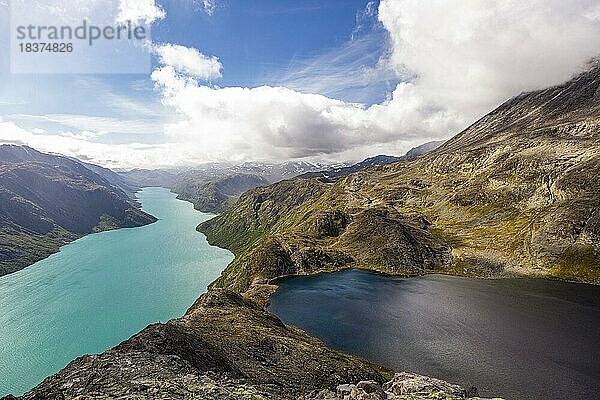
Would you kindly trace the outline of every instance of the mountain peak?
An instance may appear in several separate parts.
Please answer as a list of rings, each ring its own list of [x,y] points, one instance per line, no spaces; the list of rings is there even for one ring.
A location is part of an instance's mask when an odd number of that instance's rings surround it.
[[[455,150],[472,146],[483,145],[492,141],[497,141],[507,137],[535,132],[538,136],[555,137],[559,135],[566,135],[591,138],[598,136],[600,101],[600,66],[595,62],[589,69],[575,76],[567,82],[544,89],[523,93],[505,102],[449,141],[442,148],[446,150],[451,149]]]

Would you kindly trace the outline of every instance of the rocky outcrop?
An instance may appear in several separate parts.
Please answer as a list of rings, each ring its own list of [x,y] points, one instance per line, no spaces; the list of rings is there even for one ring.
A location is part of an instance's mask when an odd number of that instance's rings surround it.
[[[429,399],[433,400],[446,399],[444,400],[479,399],[484,400],[478,396],[477,389],[473,387],[468,389],[437,379],[415,374],[403,372],[395,374],[393,378],[382,385],[375,381],[362,381],[355,384],[346,384],[337,386],[335,390],[327,389],[310,393],[301,397],[301,400],[425,400]]]
[[[88,233],[123,227],[141,226],[155,221],[156,219],[140,210],[124,191],[112,184],[105,176],[113,176],[103,169],[103,177],[82,163],[70,158],[42,153],[28,147],[2,145],[0,149],[0,275],[17,271],[57,251],[60,246]]]
[[[397,374],[359,358],[334,351],[295,328],[286,325],[259,305],[232,292],[221,290],[212,290],[200,298],[183,317],[164,324],[154,324],[113,349],[98,355],[80,357],[20,398],[24,399],[141,398],[200,399],[382,399],[464,399],[476,392],[437,380],[410,374]]]
[[[37,387],[21,398],[26,399],[72,399],[82,396],[86,398],[149,398],[256,399],[296,399],[304,393],[323,388],[335,387],[346,382],[369,380],[384,382],[393,376],[390,371],[359,358],[334,351],[295,328],[284,325],[280,320],[260,306],[235,293],[215,289],[202,296],[188,311],[184,317],[164,324],[154,324],[113,349],[99,355],[79,357],[58,374],[48,378]]]

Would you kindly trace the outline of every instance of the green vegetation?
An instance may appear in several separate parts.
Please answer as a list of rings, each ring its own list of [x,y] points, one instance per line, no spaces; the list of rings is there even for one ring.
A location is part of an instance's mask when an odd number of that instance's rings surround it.
[[[42,259],[53,253],[57,252],[61,246],[71,241],[75,240],[80,237],[59,227],[45,235],[33,235],[23,232],[0,231],[0,254],[2,258],[0,261],[0,276],[8,274],[17,271]]]
[[[172,189],[178,194],[178,198],[192,202],[197,210],[204,212],[219,213],[231,202],[237,199],[239,195],[248,190],[261,186],[265,186],[270,183],[264,178],[256,175],[246,174],[234,174],[216,177],[208,176],[201,171],[192,171],[181,175]]]

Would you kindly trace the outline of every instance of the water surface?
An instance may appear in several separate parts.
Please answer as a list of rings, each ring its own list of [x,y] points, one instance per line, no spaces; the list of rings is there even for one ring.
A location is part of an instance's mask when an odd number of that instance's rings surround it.
[[[80,355],[101,352],[121,342],[151,323],[181,316],[233,258],[230,252],[208,245],[204,236],[195,230],[196,225],[212,216],[195,211],[190,203],[176,200],[174,194],[162,188],[146,188],[137,194],[144,210],[160,220],[144,227],[117,230],[89,235],[61,248],[60,252],[21,271],[0,278],[0,396],[10,393],[21,394]]]
[[[337,349],[357,354],[399,371],[411,371],[478,388],[481,395],[500,395],[508,399],[552,399],[587,400],[600,399],[600,287],[544,280],[480,280],[435,275],[408,279],[388,277],[356,270],[339,273],[287,279],[281,282],[279,291],[274,295],[270,309],[286,322],[300,327]]]

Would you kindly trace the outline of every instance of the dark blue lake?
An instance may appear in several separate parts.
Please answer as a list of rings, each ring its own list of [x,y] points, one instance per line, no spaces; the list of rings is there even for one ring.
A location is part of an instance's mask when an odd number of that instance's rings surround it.
[[[413,278],[394,278],[357,270],[341,272],[310,277],[300,277],[283,280],[277,293],[273,296],[270,310],[287,323],[298,326],[337,349],[359,355],[399,371],[410,371],[439,378],[467,386],[476,386],[482,396],[498,395],[508,399],[551,399],[588,400],[600,398],[600,287],[596,286],[543,280],[482,280],[436,275]]]

